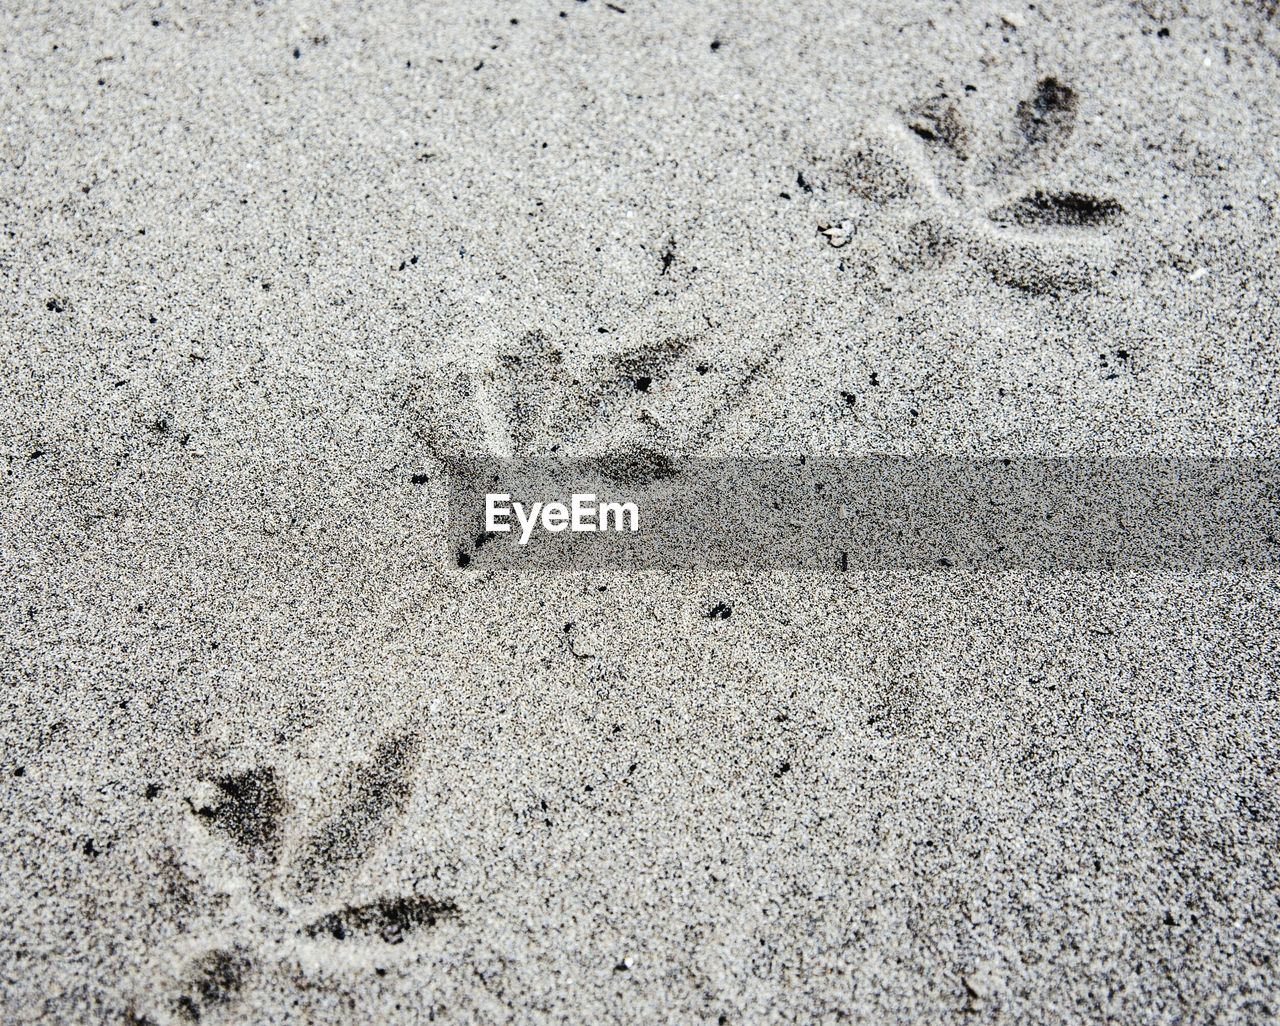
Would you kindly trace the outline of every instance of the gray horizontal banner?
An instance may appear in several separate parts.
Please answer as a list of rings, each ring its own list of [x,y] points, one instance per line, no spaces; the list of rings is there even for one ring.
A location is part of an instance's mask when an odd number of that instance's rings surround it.
[[[1197,458],[1093,457],[989,459],[954,457],[779,458],[772,460],[687,460],[632,454],[599,460],[501,462],[456,460],[450,475],[447,559],[462,570],[731,567],[842,571],[862,567],[1086,569],[1181,565],[1248,568],[1280,567],[1280,458]]]

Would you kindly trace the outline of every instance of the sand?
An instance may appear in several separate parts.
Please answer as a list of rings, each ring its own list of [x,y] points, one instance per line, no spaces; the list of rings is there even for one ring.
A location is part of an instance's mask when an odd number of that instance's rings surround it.
[[[3,274],[0,709],[0,1021],[277,1023],[1275,1022],[1280,916],[1276,571],[1234,566],[856,568],[838,576],[767,564],[508,573],[485,549],[461,567],[446,524],[447,468],[464,457],[655,452],[682,459],[875,453],[1276,455],[1280,29],[1273,3],[671,4],[563,0],[563,4],[24,4],[0,14],[0,270]]]

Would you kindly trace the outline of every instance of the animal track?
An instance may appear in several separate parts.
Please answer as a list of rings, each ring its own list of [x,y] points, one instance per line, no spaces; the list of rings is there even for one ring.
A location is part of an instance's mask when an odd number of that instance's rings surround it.
[[[610,355],[574,356],[536,330],[523,335],[512,348],[499,351],[489,360],[468,365],[451,364],[434,372],[430,383],[454,400],[443,418],[419,402],[419,430],[434,455],[448,466],[464,470],[469,460],[568,457],[594,462],[605,475],[619,479],[643,471],[655,450],[673,459],[704,435],[724,409],[713,400],[732,377],[732,371],[695,357],[693,341],[678,336]],[[457,417],[458,409],[475,411],[472,416]],[[664,461],[651,469],[661,472]]]
[[[422,741],[413,733],[395,733],[378,742],[369,757],[346,767],[325,803],[330,810],[317,821],[302,822],[278,769],[267,765],[202,781],[188,804],[194,845],[188,848],[189,861],[198,868],[189,884],[192,896],[182,907],[216,917],[199,934],[221,939],[195,955],[173,985],[170,1002],[143,1017],[134,1012],[135,1021],[198,1021],[217,1008],[234,1006],[258,965],[295,962],[308,944],[339,944],[350,958],[385,961],[388,946],[397,946],[462,913],[454,900],[430,895],[391,895],[369,902],[350,901],[352,878],[395,827],[411,796]]]
[[[439,462],[465,480],[491,461],[533,459],[573,460],[579,468],[612,483],[639,485],[672,476],[713,437],[717,426],[737,405],[781,351],[787,335],[780,332],[749,353],[730,357],[689,336],[672,336],[610,354],[579,355],[534,330],[488,359],[443,364],[412,384],[405,402],[414,430]],[[477,523],[451,540],[464,567],[488,540]]]
[[[833,162],[828,182],[847,191],[856,208],[852,215],[818,225],[831,246],[843,250],[841,267],[873,275],[938,270],[967,257],[999,283],[1034,293],[1055,293],[1092,287],[1114,264],[1114,256],[1102,229],[1119,221],[1124,211],[1118,201],[1075,190],[1057,191],[1035,187],[1008,187],[1013,181],[1049,170],[1067,147],[1075,128],[1080,101],[1076,91],[1056,78],[1046,76],[1014,110],[1015,142],[984,148],[955,101],[943,94],[908,109],[901,118],[884,121],[845,158]]]

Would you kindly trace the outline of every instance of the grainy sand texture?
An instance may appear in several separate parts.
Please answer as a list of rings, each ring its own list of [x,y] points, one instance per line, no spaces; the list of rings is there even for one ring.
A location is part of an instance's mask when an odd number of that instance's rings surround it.
[[[644,468],[687,460],[868,454],[1276,456],[1280,268],[1280,19],[1274,2],[551,2],[14,2],[0,10],[0,592],[0,1022],[17,1023],[1277,1023],[1280,944],[1280,572],[1257,566],[1130,565],[1050,573],[1035,565],[811,570],[768,563],[507,573],[494,547],[448,536],[446,474],[466,460],[571,454]]]

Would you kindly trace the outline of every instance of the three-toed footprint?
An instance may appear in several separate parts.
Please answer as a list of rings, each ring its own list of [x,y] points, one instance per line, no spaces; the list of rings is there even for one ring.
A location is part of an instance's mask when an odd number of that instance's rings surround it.
[[[617,481],[648,481],[674,472],[709,441],[715,429],[782,349],[785,333],[762,333],[749,351],[729,355],[711,340],[691,336],[672,336],[609,353],[580,353],[574,343],[554,340],[541,331],[529,331],[494,349],[429,367],[413,384],[405,401],[412,426],[434,457],[452,469],[466,471],[475,460],[571,459],[589,464],[605,477]]]
[[[1118,222],[1124,210],[1116,200],[1077,188],[1060,189],[1035,184],[1058,165],[1075,132],[1080,100],[1076,90],[1054,77],[1043,77],[1015,108],[1009,127],[984,137],[964,116],[961,104],[946,94],[937,95],[872,125],[855,147],[810,173],[837,203],[833,218],[819,224],[819,232],[841,253],[842,267],[870,278],[940,270],[966,259],[999,283],[1034,294],[1053,294],[1095,287],[1115,268],[1117,255],[1106,229]]]
[[[156,987],[151,979],[132,1014],[136,1022],[192,1022],[239,1003],[254,978],[285,966],[296,972],[316,954],[325,953],[328,964],[385,964],[433,927],[462,915],[452,897],[418,890],[357,896],[356,875],[399,825],[412,792],[421,741],[413,732],[386,735],[364,759],[348,764],[317,803],[294,802],[281,770],[266,764],[194,781],[185,802],[187,843],[180,846],[189,906],[200,921],[181,951],[159,953],[155,973],[171,978],[168,987]]]

